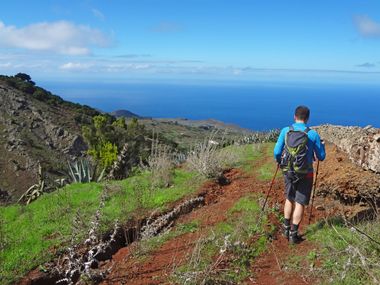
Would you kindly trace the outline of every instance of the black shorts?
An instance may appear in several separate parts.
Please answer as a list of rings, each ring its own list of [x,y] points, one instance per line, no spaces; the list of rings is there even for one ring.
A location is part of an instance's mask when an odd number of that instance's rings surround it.
[[[306,176],[295,183],[292,183],[290,179],[285,175],[284,174],[285,184],[285,191],[286,197],[289,201],[298,203],[305,206],[309,204],[313,183],[313,173],[308,173]]]

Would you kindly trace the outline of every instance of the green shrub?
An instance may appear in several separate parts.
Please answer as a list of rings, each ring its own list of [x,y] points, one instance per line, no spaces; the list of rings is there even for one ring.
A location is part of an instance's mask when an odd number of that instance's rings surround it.
[[[37,87],[33,94],[33,98],[34,97],[38,100],[43,101],[48,95],[45,90],[42,89]]]
[[[19,90],[29,94],[33,94],[35,90],[34,84],[33,86],[31,83],[25,82],[17,82],[16,84],[16,88],[19,89]]]

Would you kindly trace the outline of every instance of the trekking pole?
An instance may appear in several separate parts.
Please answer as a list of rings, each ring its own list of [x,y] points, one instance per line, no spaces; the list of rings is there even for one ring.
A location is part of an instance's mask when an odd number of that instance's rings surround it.
[[[267,201],[269,197],[269,195],[271,191],[276,177],[279,169],[279,166],[281,165],[277,164],[277,167],[275,173],[271,182],[270,187],[267,194],[261,211],[263,212],[265,208]]]
[[[317,164],[316,173],[314,182],[313,187],[313,191],[312,195],[310,211],[309,215],[309,219],[308,224],[310,225],[312,214],[313,205],[314,199],[316,188],[318,175],[319,169],[319,162],[320,162],[318,159]]]

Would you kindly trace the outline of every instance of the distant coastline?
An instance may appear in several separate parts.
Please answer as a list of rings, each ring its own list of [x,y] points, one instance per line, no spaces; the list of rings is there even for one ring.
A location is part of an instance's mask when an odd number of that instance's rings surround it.
[[[308,86],[297,85],[291,86],[264,86],[260,85],[240,86],[203,86],[164,84],[96,84],[46,83],[46,88],[65,99],[94,107],[105,112],[111,112],[116,110],[125,109],[142,117],[157,118],[186,118],[190,120],[197,120],[214,119],[229,124],[234,124],[246,129],[255,130],[266,130],[283,127],[291,123],[294,107],[300,104],[308,105],[312,111],[310,125],[319,125],[327,123],[342,125],[365,126],[369,124],[380,128],[380,116],[378,116],[378,106],[380,95],[380,86],[348,86],[344,85]]]

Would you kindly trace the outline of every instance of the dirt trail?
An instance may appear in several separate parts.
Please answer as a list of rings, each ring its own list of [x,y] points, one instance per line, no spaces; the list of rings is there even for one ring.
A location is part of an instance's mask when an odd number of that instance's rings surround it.
[[[257,191],[266,188],[267,182],[261,182],[247,176],[240,170],[232,169],[225,174],[231,183],[225,186],[218,185],[217,183],[209,182],[204,185],[200,191],[206,193],[206,205],[178,219],[177,223],[184,223],[196,220],[200,222],[199,231],[192,233],[188,233],[169,240],[151,254],[146,261],[141,262],[131,257],[133,248],[118,252],[113,258],[114,262],[113,269],[111,273],[102,284],[160,284],[169,283],[168,278],[175,267],[184,263],[188,254],[192,252],[196,241],[207,232],[210,227],[226,219],[227,210],[237,201],[242,197],[253,191]]]
[[[237,169],[228,170],[225,175],[231,183],[223,186],[213,182],[206,182],[198,192],[205,193],[205,205],[178,219],[177,223],[185,223],[196,220],[200,223],[199,229],[195,232],[182,235],[165,242],[161,247],[150,254],[146,261],[140,262],[130,256],[133,254],[133,247],[125,250],[119,251],[113,258],[114,263],[112,272],[102,284],[170,284],[169,278],[174,268],[183,264],[188,256],[192,251],[198,239],[208,233],[210,228],[218,223],[227,220],[227,211],[242,197],[255,192],[266,193],[269,185],[269,181],[261,181],[257,179],[256,174],[257,170],[263,165],[273,159],[265,156],[254,163],[253,170],[250,174]],[[279,187],[273,191],[275,199],[279,199]]]
[[[210,227],[226,219],[227,210],[242,197],[250,193],[260,193],[265,194],[269,186],[269,182],[257,180],[256,173],[260,166],[272,161],[271,157],[266,156],[254,163],[253,171],[247,174],[235,169],[229,171],[225,174],[232,183],[224,187],[212,182],[206,183],[200,191],[206,193],[206,205],[180,218],[176,223],[183,223],[196,220],[200,221],[200,228],[197,232],[181,235],[166,242],[158,249],[151,253],[145,261],[141,262],[132,257],[133,247],[118,252],[113,258],[114,262],[112,272],[102,284],[166,284],[171,283],[168,279],[175,266],[185,263],[187,255],[192,252],[196,240],[207,232]],[[277,268],[278,258],[285,258],[293,249],[289,247],[288,242],[277,233],[274,242],[270,244],[268,251],[257,259],[252,268],[255,278],[247,281],[246,284],[289,284],[289,282],[297,284],[304,284],[301,276],[289,276]],[[283,193],[284,189],[280,173],[269,198],[269,204],[284,203]],[[312,245],[305,242],[295,249],[297,254],[307,253]],[[313,219],[320,218],[321,214],[318,211]],[[271,218],[272,223],[278,224],[277,219]]]

